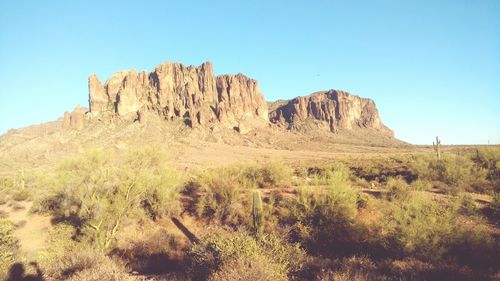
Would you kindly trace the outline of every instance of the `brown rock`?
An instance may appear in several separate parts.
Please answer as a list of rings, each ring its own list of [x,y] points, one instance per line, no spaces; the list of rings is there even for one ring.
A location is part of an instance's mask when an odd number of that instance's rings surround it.
[[[109,99],[105,91],[105,89],[98,78],[95,74],[94,74],[89,77],[88,81],[89,89],[89,105],[90,111],[96,112],[100,112],[108,110],[108,101]]]
[[[75,129],[76,130],[81,130],[84,128],[85,124],[85,115],[87,111],[85,108],[82,108],[78,106],[71,112],[65,112],[63,118],[62,122],[62,126],[63,130]]]
[[[268,110],[267,105],[261,92],[257,81],[249,78],[242,74],[235,75],[223,75],[217,77],[217,86],[218,98],[217,117],[221,120],[238,120],[250,117],[257,117],[267,121],[268,119]]]
[[[98,79],[94,75],[89,78],[89,98],[92,116],[96,116],[101,112],[112,108],[115,114],[120,116],[137,115],[137,111],[146,112],[153,112],[169,120],[182,119],[188,124],[192,126],[200,124],[202,125],[213,122],[223,122],[230,126],[236,124],[242,118],[258,118],[268,121],[267,105],[256,81],[241,74],[235,75],[225,75],[216,78],[213,73],[212,63],[207,62],[198,67],[187,66],[177,63],[165,63],[158,66],[150,73],[143,72],[137,73],[133,70],[128,72],[118,72],[101,87]]]
[[[290,128],[295,128],[300,127],[306,120],[316,120],[326,123],[332,132],[336,132],[339,130],[358,128],[371,128],[379,131],[387,135],[393,136],[393,132],[382,124],[375,104],[372,99],[361,98],[342,91],[331,90],[326,92],[319,92],[303,97],[298,97],[289,101],[279,101],[272,105],[272,109],[270,113],[270,121],[276,124],[286,126]]]

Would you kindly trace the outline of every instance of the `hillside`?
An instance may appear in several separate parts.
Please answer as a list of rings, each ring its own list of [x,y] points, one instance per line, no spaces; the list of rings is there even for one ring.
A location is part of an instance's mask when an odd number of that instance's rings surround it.
[[[242,74],[214,76],[212,63],[207,62],[197,67],[167,62],[156,67],[152,72],[120,71],[102,83],[96,75],[89,76],[89,108],[76,107],[72,112],[66,112],[62,118],[49,123],[11,130],[0,137],[0,172],[8,172],[25,166],[31,167],[54,163],[62,158],[97,147],[110,147],[118,150],[143,144],[156,144],[171,148],[178,165],[211,165],[245,159],[261,159],[278,158],[300,160],[312,160],[317,158],[332,159],[346,153],[371,154],[409,150],[411,146],[394,138],[392,131],[383,125],[373,100],[356,97],[345,92],[332,90],[274,103],[266,102],[257,81]]]

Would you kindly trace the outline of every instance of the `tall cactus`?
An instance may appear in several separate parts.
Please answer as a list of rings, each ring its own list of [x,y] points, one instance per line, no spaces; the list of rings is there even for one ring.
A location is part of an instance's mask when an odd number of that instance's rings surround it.
[[[439,136],[436,136],[436,140],[437,141],[433,142],[433,147],[436,153],[438,159],[441,159],[441,140],[437,137]]]
[[[252,201],[252,213],[253,223],[254,233],[256,238],[259,239],[262,237],[263,231],[263,213],[262,200],[259,191],[255,190],[254,192],[253,190]]]
[[[25,188],[25,180],[24,173],[24,169],[21,169],[21,173],[20,186],[21,190],[24,190]]]

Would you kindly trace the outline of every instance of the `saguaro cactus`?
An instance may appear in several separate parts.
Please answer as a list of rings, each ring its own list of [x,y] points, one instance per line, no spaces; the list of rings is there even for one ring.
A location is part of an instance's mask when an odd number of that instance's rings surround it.
[[[21,169],[21,174],[20,185],[20,189],[23,190],[25,189],[25,180],[24,173],[24,169]]]
[[[437,137],[439,136],[436,136],[436,140],[437,141],[433,142],[433,147],[436,153],[438,159],[441,159],[441,140]]]
[[[254,232],[256,238],[260,238],[262,236],[263,232],[263,215],[262,200],[259,191],[255,190],[254,192],[253,190],[252,201],[252,213]]]

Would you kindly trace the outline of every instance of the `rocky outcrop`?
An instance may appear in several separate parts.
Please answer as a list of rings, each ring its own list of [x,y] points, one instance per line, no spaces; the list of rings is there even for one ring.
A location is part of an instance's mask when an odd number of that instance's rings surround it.
[[[89,76],[89,94],[90,116],[95,117],[105,112],[111,112],[119,116],[140,116],[145,112],[153,112],[166,119],[171,120],[183,119],[189,126],[204,125],[210,123],[221,123],[230,127],[237,127],[242,121],[252,119],[267,122],[268,118],[268,112],[267,105],[256,81],[241,74],[233,75],[214,76],[212,64],[207,62],[198,67],[187,66],[177,63],[165,63],[158,66],[150,73],[133,71],[116,73],[102,85],[95,75]]]
[[[72,129],[79,130],[83,129],[85,125],[85,115],[87,111],[85,108],[82,108],[78,106],[71,112],[65,112],[63,117],[62,124],[62,129],[64,130],[68,130]]]
[[[309,96],[296,98],[288,101],[281,101],[270,103],[271,111],[259,88],[258,82],[242,74],[215,76],[211,62],[206,62],[197,67],[168,62],[157,66],[152,72],[121,71],[116,73],[103,84],[96,75],[89,76],[89,118],[99,118],[110,114],[142,122],[145,116],[156,115],[168,120],[181,120],[193,127],[198,125],[211,128],[216,124],[235,129],[242,134],[257,128],[272,124],[290,129],[315,129],[324,127],[332,132],[362,128],[374,129],[388,136],[393,136],[393,132],[382,124],[375,104],[372,100],[358,97],[342,91],[333,90],[315,93]],[[72,127],[71,122],[80,124],[76,116],[72,117],[69,113],[64,120],[65,127]]]
[[[306,122],[311,120],[326,124],[330,131],[335,132],[345,129],[350,130],[356,128],[370,128],[379,131],[388,136],[393,136],[393,132],[382,124],[378,111],[373,100],[359,97],[342,91],[331,90],[324,92],[319,92],[303,97],[298,97],[289,101],[279,101],[271,105],[271,111],[269,115],[271,122],[281,126],[285,126],[291,129],[298,128]]]

